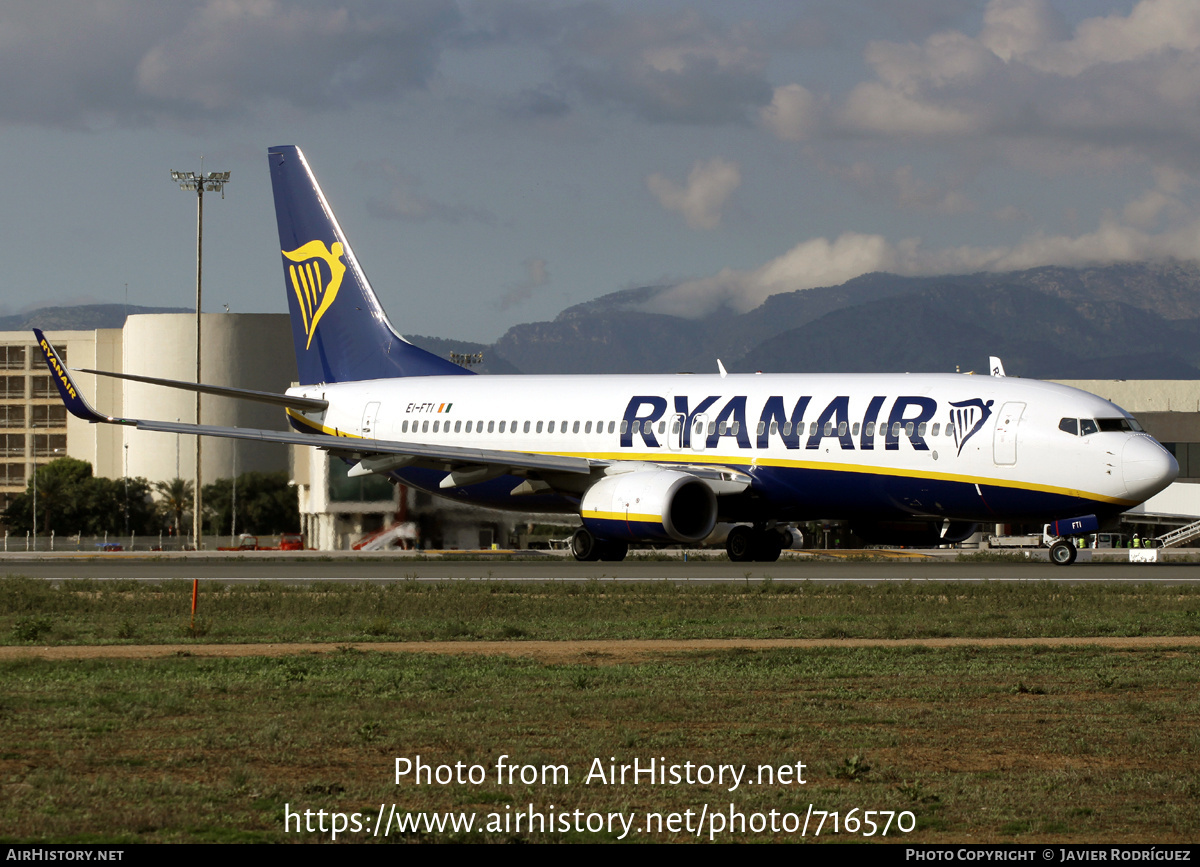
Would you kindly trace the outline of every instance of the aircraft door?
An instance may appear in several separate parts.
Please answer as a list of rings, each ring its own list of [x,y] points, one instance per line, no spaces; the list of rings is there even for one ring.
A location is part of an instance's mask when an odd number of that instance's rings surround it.
[[[381,402],[369,402],[365,408],[362,421],[361,432],[364,437],[372,438],[376,438],[373,432],[376,425],[376,419]]]
[[[684,434],[684,430],[686,423],[686,416],[682,414],[677,413],[669,417],[668,423],[669,425],[666,441],[667,447],[672,451],[677,452],[683,450]]]
[[[707,414],[702,413],[694,416],[691,423],[690,438],[690,444],[693,451],[700,452],[704,451],[706,446],[708,418]]]
[[[1003,405],[997,417],[994,439],[994,463],[999,466],[1010,466],[1015,464],[1017,460],[1017,433],[1021,417],[1026,406],[1024,402],[1008,402]]]

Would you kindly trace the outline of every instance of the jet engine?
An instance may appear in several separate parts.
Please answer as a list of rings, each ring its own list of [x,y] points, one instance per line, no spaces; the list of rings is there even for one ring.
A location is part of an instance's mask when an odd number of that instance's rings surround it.
[[[671,470],[646,470],[607,476],[588,489],[581,500],[580,511],[584,526],[599,539],[634,541],[664,541],[688,543],[698,542],[710,534],[715,526],[717,514],[716,497],[709,485],[689,474]]]

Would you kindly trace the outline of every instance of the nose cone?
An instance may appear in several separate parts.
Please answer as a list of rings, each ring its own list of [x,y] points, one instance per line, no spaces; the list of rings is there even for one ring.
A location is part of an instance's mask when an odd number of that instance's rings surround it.
[[[1147,436],[1137,436],[1129,439],[1124,446],[1121,457],[1121,462],[1123,481],[1130,496],[1143,501],[1163,490],[1178,476],[1179,468],[1174,456],[1153,439]]]

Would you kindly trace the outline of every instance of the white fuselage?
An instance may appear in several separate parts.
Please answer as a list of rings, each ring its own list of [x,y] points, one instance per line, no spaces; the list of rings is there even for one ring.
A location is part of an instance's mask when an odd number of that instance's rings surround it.
[[[1121,512],[1164,488],[1178,474],[1174,458],[1109,401],[1069,387],[1019,378],[948,374],[815,374],[803,375],[509,376],[433,376],[294,387],[289,392],[330,401],[325,413],[289,412],[295,427],[351,437],[517,452],[578,456],[615,465],[625,461],[729,467],[753,476],[757,495],[784,512],[779,517],[925,516],[978,521],[1040,520],[1077,514]],[[486,505],[519,508],[496,484],[437,490],[444,472],[398,473],[408,483]],[[1075,434],[1061,428],[1064,419],[1087,420]],[[1096,419],[1107,420],[1107,430],[1094,430]]]

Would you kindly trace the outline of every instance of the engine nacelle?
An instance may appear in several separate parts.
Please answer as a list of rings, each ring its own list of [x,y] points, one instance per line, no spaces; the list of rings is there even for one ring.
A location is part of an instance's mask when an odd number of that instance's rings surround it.
[[[607,476],[588,489],[581,500],[580,511],[584,525],[599,539],[696,543],[709,535],[716,523],[717,507],[715,494],[704,481],[685,473],[669,470],[647,470]]]
[[[977,530],[978,524],[958,521],[950,522],[948,526],[943,521],[929,520],[913,520],[911,521],[893,521],[869,523],[857,523],[852,526],[853,532],[867,544],[929,547],[960,542],[971,536]]]

